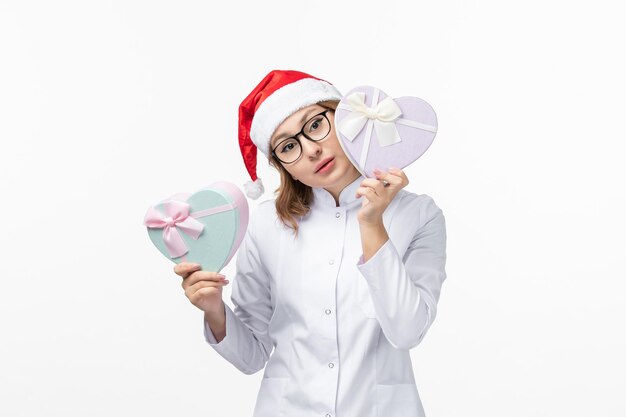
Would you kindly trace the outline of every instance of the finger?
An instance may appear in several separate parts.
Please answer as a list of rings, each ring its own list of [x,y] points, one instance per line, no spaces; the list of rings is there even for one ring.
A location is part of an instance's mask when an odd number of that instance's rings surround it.
[[[224,280],[220,282],[210,281],[202,281],[198,282],[193,285],[190,286],[185,289],[186,294],[192,295],[202,288],[216,287],[222,287],[228,285],[229,281],[228,280]]]
[[[185,278],[190,274],[195,271],[197,271],[201,269],[200,265],[196,263],[184,262],[182,262],[174,266],[174,272],[178,275],[184,278]]]
[[[372,179],[367,179],[362,181],[360,185],[360,187],[367,188],[371,188],[375,189],[378,194],[379,194],[383,191],[384,185],[381,181],[375,178],[370,178]]]
[[[373,170],[376,179],[378,180],[382,180],[384,179],[388,180],[388,179],[393,177],[395,175],[387,171],[385,171],[378,169],[374,169],[374,172]]]
[[[223,281],[225,278],[225,276],[216,272],[210,271],[198,271],[191,273],[188,277],[183,280],[182,284],[183,288],[186,288],[193,285],[198,282],[203,281]]]
[[[362,187],[374,187],[381,182],[378,179],[374,178],[367,178],[363,180],[360,185]]]
[[[409,179],[404,171],[396,167],[390,167],[389,172],[401,178],[402,179],[402,183],[405,187],[409,182]]]
[[[386,192],[385,187],[386,189],[385,185],[382,180],[376,180],[374,184],[370,188],[374,190],[375,194],[379,196],[384,196]]]
[[[220,291],[221,290],[217,287],[205,287],[197,290],[196,292],[189,294],[186,291],[185,294],[190,301],[191,303],[195,304],[199,302],[203,298],[207,296],[211,296]]]
[[[404,182],[403,178],[391,172],[386,172],[378,170],[374,170],[376,177],[383,185],[386,188],[390,187],[395,188],[402,188]],[[385,185],[386,182],[389,185]]]
[[[375,192],[374,188],[368,187],[359,187],[356,192],[357,194],[358,195],[366,197],[370,202],[379,198],[379,195]]]
[[[190,287],[200,282],[224,282],[226,279],[224,275],[213,273],[208,275],[199,273],[205,271],[199,271],[193,273],[186,279],[180,284],[185,290]]]

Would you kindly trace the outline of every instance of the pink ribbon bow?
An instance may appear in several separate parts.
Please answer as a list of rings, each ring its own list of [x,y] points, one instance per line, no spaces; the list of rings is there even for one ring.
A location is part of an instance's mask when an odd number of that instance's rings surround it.
[[[144,225],[150,228],[163,228],[163,240],[171,258],[176,258],[186,254],[188,250],[180,234],[178,229],[182,230],[193,239],[197,240],[204,228],[203,224],[189,215],[190,207],[186,202],[170,200],[163,203],[163,209],[165,214],[151,206],[144,217]]]

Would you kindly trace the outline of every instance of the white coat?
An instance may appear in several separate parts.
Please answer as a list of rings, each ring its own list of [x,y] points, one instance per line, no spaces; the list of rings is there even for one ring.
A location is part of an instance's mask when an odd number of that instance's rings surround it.
[[[300,221],[298,238],[278,220],[273,200],[261,203],[254,212],[237,255],[236,274],[232,281],[232,309],[226,304],[226,336],[219,344],[205,321],[204,332],[207,342],[223,357],[244,373],[252,374],[266,367],[252,417],[414,417],[425,416],[416,387],[409,350],[419,344],[434,320],[441,287],[445,279],[446,233],[444,216],[431,197],[401,190],[383,213],[383,221],[390,238],[368,262],[362,263],[362,250],[357,215],[363,200],[355,198],[355,192],[365,177],[361,176],[341,192],[338,208],[331,194],[321,188],[314,188],[314,198],[310,212]]]

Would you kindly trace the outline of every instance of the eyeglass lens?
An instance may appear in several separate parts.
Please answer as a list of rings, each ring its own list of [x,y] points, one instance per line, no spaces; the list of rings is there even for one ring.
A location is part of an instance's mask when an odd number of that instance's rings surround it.
[[[282,141],[274,148],[274,152],[279,160],[285,163],[291,163],[298,159],[302,152],[301,142],[296,137],[301,133],[308,139],[314,141],[319,141],[325,138],[330,131],[330,123],[324,113],[314,116],[313,118],[306,122],[301,131],[296,136],[288,138]]]

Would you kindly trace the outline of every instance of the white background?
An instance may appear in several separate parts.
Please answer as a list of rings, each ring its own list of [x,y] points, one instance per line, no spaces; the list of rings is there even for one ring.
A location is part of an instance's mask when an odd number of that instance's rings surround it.
[[[423,343],[411,351],[419,390],[428,416],[624,416],[626,411],[625,269],[623,265],[626,200],[624,189],[625,94],[624,21],[616,2],[545,1],[315,2],[12,1],[0,0],[0,416],[250,416],[262,374],[244,376],[209,347],[202,337],[202,313],[187,301],[171,263],[152,246],[142,222],[147,207],[174,193],[196,190],[214,181],[227,180],[240,186],[248,179],[236,141],[238,104],[270,69],[296,69],[327,79],[344,92],[360,84],[375,85],[392,96],[413,95],[427,100],[438,113],[440,130],[430,150],[407,169],[410,191],[431,195],[446,214],[448,235],[448,279],[444,285],[437,319]],[[278,174],[259,159],[259,174],[266,183],[266,200],[278,184]],[[233,262],[222,271],[233,278]],[[230,285],[223,294],[230,304]]]

